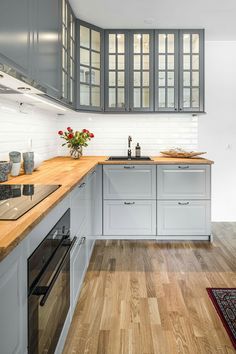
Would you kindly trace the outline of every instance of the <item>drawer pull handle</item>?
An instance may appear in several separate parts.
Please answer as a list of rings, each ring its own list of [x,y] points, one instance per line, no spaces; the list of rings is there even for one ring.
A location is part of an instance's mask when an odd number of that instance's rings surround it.
[[[124,169],[134,169],[136,167],[134,166],[124,166]]]
[[[86,237],[82,237],[80,240],[79,245],[84,244],[86,240]]]
[[[179,169],[188,169],[190,167],[188,166],[178,166]]]
[[[189,202],[178,202],[178,204],[182,206],[187,205],[189,205]]]
[[[125,205],[134,205],[136,203],[134,202],[124,202]]]
[[[79,188],[81,188],[85,187],[86,183],[85,182],[81,184],[80,183]]]

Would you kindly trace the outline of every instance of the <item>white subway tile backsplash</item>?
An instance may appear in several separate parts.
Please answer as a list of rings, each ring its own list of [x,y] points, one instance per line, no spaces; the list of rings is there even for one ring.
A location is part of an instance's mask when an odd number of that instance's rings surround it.
[[[80,130],[84,128],[91,130],[95,134],[95,138],[90,142],[88,147],[84,151],[84,155],[122,155],[127,153],[127,139],[128,135],[132,136],[133,140],[132,144],[134,153],[135,144],[139,142],[141,146],[143,155],[157,155],[163,149],[177,146],[188,149],[197,149],[198,145],[198,119],[189,115],[178,116],[174,115],[146,114],[128,115],[119,114],[115,115],[107,114],[101,114],[97,115],[86,113],[69,114],[57,120],[58,126],[58,130],[65,129],[70,125],[73,129]],[[59,155],[68,154],[67,148],[59,146],[58,151]]]

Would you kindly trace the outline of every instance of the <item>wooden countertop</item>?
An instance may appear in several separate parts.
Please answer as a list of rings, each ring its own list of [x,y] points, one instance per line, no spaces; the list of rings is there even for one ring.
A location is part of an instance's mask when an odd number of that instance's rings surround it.
[[[45,215],[69,193],[91,170],[95,168],[97,164],[182,164],[211,164],[214,162],[203,158],[183,159],[160,157],[152,157],[152,161],[142,161],[138,162],[130,161],[106,161],[108,157],[100,156],[86,156],[88,157],[83,157],[79,160],[75,160],[69,157],[58,157],[45,161],[40,167],[40,168],[31,175],[23,175],[13,178],[6,182],[6,184],[60,184],[61,187],[17,220],[13,221],[0,221],[0,261],[4,259],[35,226],[42,220]]]

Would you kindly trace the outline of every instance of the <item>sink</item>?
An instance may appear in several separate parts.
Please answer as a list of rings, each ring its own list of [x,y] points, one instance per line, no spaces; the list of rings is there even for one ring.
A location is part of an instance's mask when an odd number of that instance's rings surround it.
[[[137,158],[136,157],[120,156],[111,156],[106,160],[109,161],[152,161],[150,157],[146,156],[142,156]]]

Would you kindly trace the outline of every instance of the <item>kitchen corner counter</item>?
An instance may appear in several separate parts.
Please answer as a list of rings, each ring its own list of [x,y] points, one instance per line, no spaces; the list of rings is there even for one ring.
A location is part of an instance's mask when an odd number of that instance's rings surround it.
[[[182,164],[213,164],[213,161],[202,158],[184,159],[160,157],[152,157],[152,161],[107,161],[107,157],[101,156],[90,156],[86,157],[83,157],[79,160],[75,160],[69,157],[58,157],[45,161],[38,170],[31,175],[21,175],[11,179],[5,184],[58,184],[62,186],[17,220],[13,221],[0,221],[0,261],[4,259],[27,235],[48,213],[55,206],[77,185],[81,182],[81,180],[95,168],[97,164]]]

